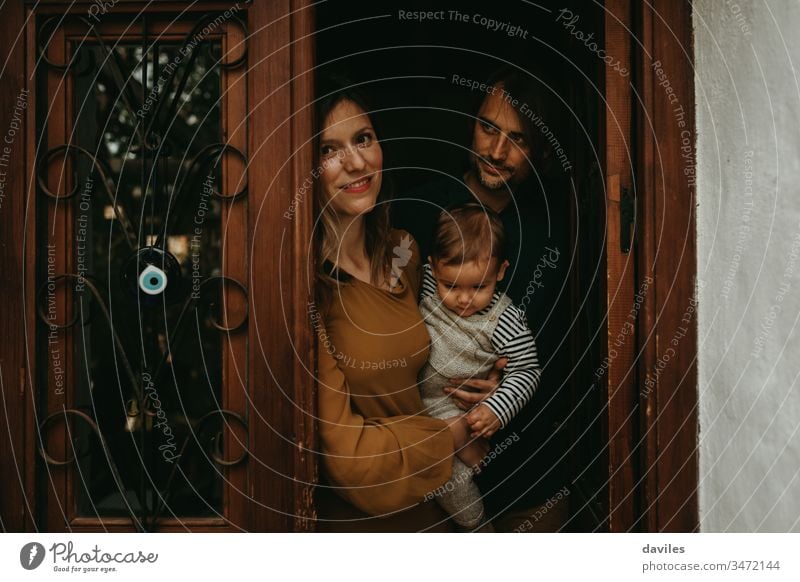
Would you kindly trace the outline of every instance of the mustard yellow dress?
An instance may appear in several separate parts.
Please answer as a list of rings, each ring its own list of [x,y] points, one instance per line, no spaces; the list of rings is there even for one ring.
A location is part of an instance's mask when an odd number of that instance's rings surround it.
[[[417,384],[417,374],[428,358],[429,336],[417,306],[417,299],[421,276],[419,249],[407,233],[395,230],[391,232],[393,245],[399,245],[397,264],[402,270],[398,284],[390,292],[351,277],[336,289],[321,316],[311,315],[318,334],[318,405],[321,453],[320,464],[322,477],[316,493],[319,531],[449,531],[448,516],[432,501],[424,501],[427,494],[447,482],[452,470],[453,439],[445,421],[425,416]],[[412,250],[409,259],[403,249]]]

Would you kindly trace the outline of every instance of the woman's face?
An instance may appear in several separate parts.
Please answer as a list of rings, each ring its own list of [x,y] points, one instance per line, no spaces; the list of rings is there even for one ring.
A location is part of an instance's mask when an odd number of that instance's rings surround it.
[[[324,122],[320,139],[319,157],[321,172],[319,179],[324,202],[329,203],[333,210],[342,217],[361,215],[368,212],[374,207],[381,188],[383,155],[374,130],[369,118],[360,106],[347,99],[336,104]]]

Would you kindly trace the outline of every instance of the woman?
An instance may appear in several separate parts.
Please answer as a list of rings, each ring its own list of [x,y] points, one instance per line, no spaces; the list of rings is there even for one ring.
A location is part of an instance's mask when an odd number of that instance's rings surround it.
[[[320,531],[449,531],[446,514],[433,502],[423,502],[426,496],[450,478],[453,452],[467,444],[467,426],[462,416],[444,420],[425,417],[415,377],[428,358],[429,337],[416,304],[421,277],[419,250],[407,233],[390,230],[383,173],[383,152],[363,97],[347,88],[330,93],[318,104],[319,135],[319,176],[315,191],[317,218],[315,237],[318,264],[317,309],[311,316],[319,335],[318,392],[322,479],[316,493]]]

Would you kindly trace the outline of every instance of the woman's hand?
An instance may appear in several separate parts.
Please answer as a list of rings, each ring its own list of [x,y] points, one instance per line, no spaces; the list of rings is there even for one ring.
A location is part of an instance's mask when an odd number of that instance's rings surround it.
[[[467,410],[491,396],[500,384],[501,374],[502,369],[507,365],[507,358],[499,358],[485,380],[481,379],[467,378],[450,378],[451,385],[444,387],[444,392],[452,397],[455,404],[462,410]],[[464,387],[472,389],[472,391],[463,389]]]
[[[460,458],[462,462],[473,469],[476,473],[480,471],[482,462],[489,450],[490,446],[488,440],[484,438],[471,438],[469,424],[464,414],[444,419],[453,434],[454,442],[454,454]]]
[[[467,445],[469,441],[469,426],[464,415],[460,415],[444,419],[447,423],[454,440],[454,450],[458,451]]]
[[[456,452],[459,459],[476,473],[480,473],[484,464],[484,460],[489,451],[490,447],[489,441],[483,437],[477,439],[473,439],[464,447]]]

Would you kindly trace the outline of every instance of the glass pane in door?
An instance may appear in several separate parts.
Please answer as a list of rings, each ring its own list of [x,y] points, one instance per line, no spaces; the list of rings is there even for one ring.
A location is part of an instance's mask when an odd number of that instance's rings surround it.
[[[221,202],[218,194],[222,168],[209,145],[222,143],[221,116],[220,40],[206,40],[189,55],[182,52],[183,45],[134,42],[75,44],[78,65],[73,72],[73,143],[92,155],[77,157],[78,192],[74,201],[74,263],[77,268],[76,303],[82,321],[73,341],[76,375],[74,408],[86,412],[97,424],[77,423],[72,435],[77,467],[74,487],[79,516],[126,516],[132,513],[153,517],[212,516],[222,512],[223,475],[212,454],[221,448],[221,409],[222,343],[218,310],[221,286],[212,282],[221,275]]]

